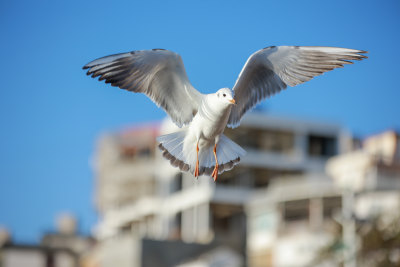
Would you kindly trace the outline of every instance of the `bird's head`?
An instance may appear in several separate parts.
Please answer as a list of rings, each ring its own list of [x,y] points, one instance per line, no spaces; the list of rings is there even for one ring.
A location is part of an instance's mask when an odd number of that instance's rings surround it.
[[[214,94],[218,97],[216,98],[223,103],[230,105],[235,104],[235,101],[233,97],[232,91],[228,88],[221,88]]]

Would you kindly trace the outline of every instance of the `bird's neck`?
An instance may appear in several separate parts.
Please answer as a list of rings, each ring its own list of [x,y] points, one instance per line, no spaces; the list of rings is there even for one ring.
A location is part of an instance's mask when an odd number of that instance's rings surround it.
[[[228,118],[230,113],[231,107],[231,105],[221,105],[221,103],[215,100],[212,95],[207,95],[203,100],[201,104],[198,112],[200,113],[202,117],[213,122],[220,122]]]

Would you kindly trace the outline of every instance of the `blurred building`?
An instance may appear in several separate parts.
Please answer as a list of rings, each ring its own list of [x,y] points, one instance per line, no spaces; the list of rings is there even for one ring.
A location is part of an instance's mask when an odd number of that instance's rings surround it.
[[[57,222],[58,232],[44,234],[40,244],[28,244],[14,243],[10,234],[4,229],[0,231],[0,267],[7,267],[69,267],[90,266],[83,264],[82,260],[86,253],[89,253],[95,241],[90,237],[79,235],[77,232],[77,223],[75,217],[68,214],[64,214],[59,217]]]
[[[333,179],[336,186],[342,190],[343,206],[342,210],[343,242],[348,249],[344,252],[345,266],[400,266],[400,226],[399,222],[400,218],[400,138],[399,134],[393,131],[386,132],[367,138],[364,142],[362,149],[332,158],[327,165],[326,171]]]
[[[354,211],[357,218],[364,219],[368,219],[377,215],[382,214],[389,216],[397,214],[393,211],[400,211],[400,137],[395,131],[387,131],[386,132],[367,138],[364,142],[362,149],[334,157],[327,163],[327,172],[333,179],[336,185],[342,189],[349,190],[355,194],[354,205]]]
[[[335,225],[334,217],[341,210],[341,192],[334,187],[331,179],[322,174],[306,174],[301,176],[283,177],[276,179],[267,189],[255,193],[247,205],[248,225],[247,247],[248,257],[248,265],[253,267],[270,266],[305,266],[314,259],[316,253],[320,247],[330,241],[331,231]]]
[[[252,113],[245,117],[240,127],[234,130],[227,129],[225,133],[244,148],[248,153],[234,169],[221,175],[216,184],[210,177],[200,177],[196,180],[191,174],[181,173],[160,156],[155,140],[156,136],[178,130],[169,120],[159,125],[149,125],[103,136],[99,141],[95,158],[96,182],[96,203],[101,219],[95,230],[95,235],[99,242],[93,257],[98,259],[99,266],[211,266],[211,262],[217,258],[221,261],[235,259],[226,266],[271,266],[275,263],[280,263],[279,257],[291,257],[278,251],[287,251],[284,240],[279,245],[281,249],[277,248],[273,238],[289,232],[293,225],[307,224],[306,230],[310,232],[316,230],[322,232],[327,225],[325,218],[330,218],[336,209],[340,207],[340,193],[332,187],[332,182],[324,174],[326,161],[331,157],[351,151],[353,147],[351,136],[339,125],[278,117]],[[267,241],[257,238],[258,232],[266,230],[257,224],[267,224],[271,231]],[[298,236],[289,237],[287,243]],[[307,223],[300,221],[307,217]]]
[[[344,261],[346,266],[378,266],[365,262],[365,257],[357,260],[358,251],[362,250],[357,232],[356,225],[361,226],[373,220],[379,216],[387,225],[400,217],[400,154],[399,135],[392,131],[388,131],[366,139],[360,148],[331,157],[326,164],[326,174],[309,174],[293,176],[284,176],[274,180],[266,190],[255,193],[247,204],[248,228],[247,241],[248,265],[253,267],[264,266],[317,266],[310,263],[316,258],[320,248],[331,242],[335,238],[334,229],[339,223],[343,230],[343,254],[336,260],[321,262],[322,266],[340,266]],[[373,250],[376,259],[384,253],[379,254]],[[393,257],[396,262],[400,249]],[[378,240],[384,237],[374,236]],[[382,246],[382,250],[389,249]]]

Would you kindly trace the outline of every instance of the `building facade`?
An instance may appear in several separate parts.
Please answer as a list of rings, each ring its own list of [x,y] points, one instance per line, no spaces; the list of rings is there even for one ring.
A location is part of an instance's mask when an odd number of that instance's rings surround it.
[[[101,220],[94,230],[99,241],[98,250],[99,265],[108,267],[118,261],[118,266],[146,266],[146,253],[143,249],[143,240],[156,240],[160,242],[177,241],[189,246],[200,245],[209,246],[209,251],[229,251],[237,255],[238,266],[253,264],[253,259],[260,256],[248,247],[253,242],[249,233],[249,219],[247,206],[256,196],[265,194],[267,189],[280,177],[306,177],[311,174],[323,174],[326,162],[330,157],[348,152],[352,149],[351,136],[340,125],[270,116],[256,113],[245,117],[240,127],[234,130],[227,129],[224,133],[244,148],[248,153],[234,169],[220,175],[216,183],[208,177],[203,176],[196,179],[191,174],[183,173],[170,166],[157,149],[156,136],[178,130],[168,119],[159,125],[147,125],[104,136],[99,141],[95,159],[96,181],[96,201]],[[187,259],[183,258],[176,265],[203,257],[189,252]],[[320,218],[314,214],[312,227],[318,227]],[[323,196],[313,202],[316,208],[324,201]],[[326,177],[322,175],[321,181],[326,183]],[[334,198],[337,194],[333,190],[330,194]],[[287,209],[291,210],[289,202]]]
[[[256,267],[268,266],[397,266],[400,262],[400,250],[397,245],[391,245],[384,241],[375,248],[371,249],[380,239],[385,240],[380,235],[384,229],[400,219],[400,156],[399,135],[392,131],[389,131],[367,138],[359,148],[331,157],[327,162],[324,174],[309,174],[293,177],[283,177],[276,179],[265,191],[255,194],[247,204],[248,232],[247,238],[248,266]],[[378,229],[374,230],[375,237],[366,241],[363,231],[370,231],[378,217]],[[323,251],[331,255],[319,259],[322,247],[336,243],[337,250]],[[387,263],[380,265],[374,260],[387,256]],[[338,239],[337,232],[338,228],[342,230]],[[399,244],[399,240],[395,238],[394,244]],[[397,230],[390,230],[395,236]]]
[[[57,225],[58,231],[44,234],[39,244],[23,244],[13,242],[11,235],[4,229],[0,231],[0,266],[3,267],[80,267],[95,267],[94,265],[90,265],[85,262],[85,258],[90,252],[95,242],[91,237],[80,235],[77,231],[77,222],[74,216],[67,214],[62,214],[57,221]]]

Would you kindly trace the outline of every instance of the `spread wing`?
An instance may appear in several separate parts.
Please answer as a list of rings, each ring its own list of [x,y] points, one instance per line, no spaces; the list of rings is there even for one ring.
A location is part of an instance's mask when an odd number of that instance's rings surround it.
[[[227,126],[233,128],[238,126],[243,115],[250,109],[262,100],[279,92],[288,86],[294,86],[310,80],[314,77],[336,68],[342,67],[346,64],[352,64],[352,60],[361,60],[367,57],[361,54],[368,52],[359,50],[332,47],[280,46],[272,46],[260,50],[251,55],[244,66],[233,88],[236,104],[232,109]]]
[[[174,52],[162,49],[135,51],[107,56],[95,60],[85,65],[82,69],[88,69],[87,74],[94,78],[99,77],[99,81],[104,80],[114,86],[134,92],[138,92],[146,94],[153,102],[162,107],[179,127],[189,123],[197,112],[199,106],[203,95],[192,86],[187,76],[181,57]]]

